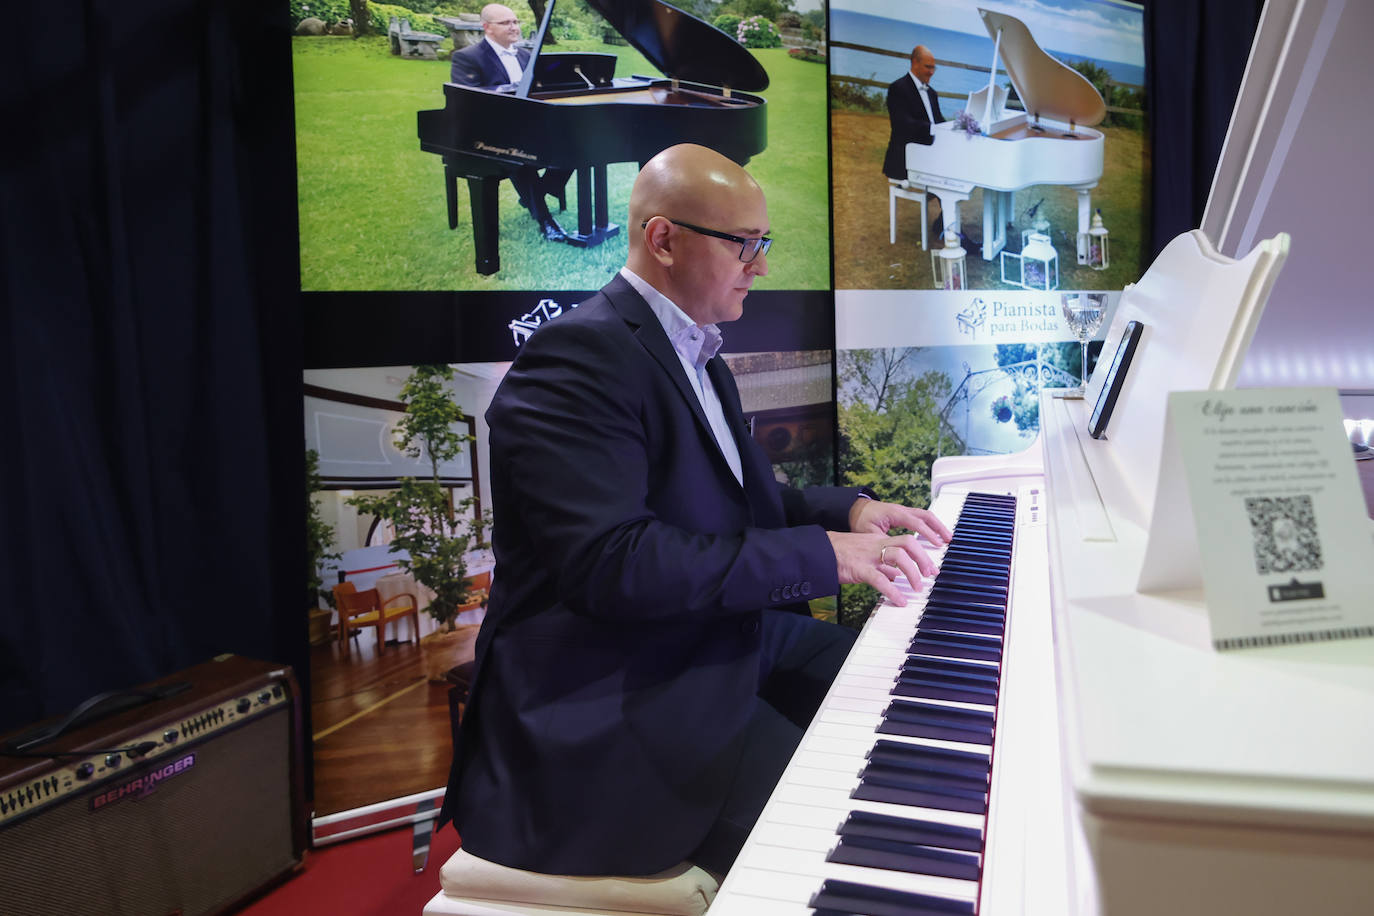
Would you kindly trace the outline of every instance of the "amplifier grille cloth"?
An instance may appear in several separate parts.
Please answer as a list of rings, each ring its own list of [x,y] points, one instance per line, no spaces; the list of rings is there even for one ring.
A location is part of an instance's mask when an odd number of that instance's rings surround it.
[[[0,832],[0,912],[19,914],[90,914],[94,916],[157,916],[212,913],[284,872],[293,865],[290,777],[291,720],[289,707],[281,707],[243,725],[185,745],[178,753],[156,758],[153,766],[131,767],[120,778],[97,785],[94,790],[70,797]],[[164,781],[145,798],[126,798],[92,812],[89,799],[139,773],[180,759],[193,751],[196,756],[194,766]]]

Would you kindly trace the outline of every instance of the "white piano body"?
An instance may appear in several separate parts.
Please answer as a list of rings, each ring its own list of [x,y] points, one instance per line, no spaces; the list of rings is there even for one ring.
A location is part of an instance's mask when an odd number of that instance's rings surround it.
[[[1006,245],[1006,226],[1014,219],[1013,193],[1028,186],[1046,184],[1069,186],[1077,191],[1077,263],[1088,264],[1091,193],[1103,173],[1104,134],[1092,128],[1106,116],[1105,103],[1088,79],[1041,50],[1024,23],[1012,16],[981,9],[979,13],[995,46],[988,86],[970,94],[964,110],[980,124],[982,134],[969,136],[950,119],[932,127],[933,144],[906,144],[908,181],[939,196],[946,226],[959,226],[959,202],[968,200],[975,186],[984,188],[982,258],[990,261]],[[996,84],[1000,59],[1026,111],[1006,109],[1007,91]]]
[[[1103,350],[1110,353],[1127,320],[1146,326],[1105,440],[1087,435],[1087,414],[1104,379],[1095,371],[1084,401],[1041,395],[1041,433],[1030,449],[1017,455],[942,458],[932,468],[932,509],[952,523],[968,490],[1018,494],[1015,542],[979,876],[975,884],[826,861],[834,830],[852,809],[966,825],[967,815],[852,800],[839,787],[854,779],[875,739],[857,724],[882,714],[872,660],[903,645],[920,624],[931,583],[921,583],[909,608],[879,606],[711,907],[712,916],[807,914],[825,882],[856,882],[893,892],[922,894],[928,909],[896,902],[880,913],[1079,914],[1365,914],[1374,907],[1374,638],[1222,651],[1213,650],[1196,557],[1170,555],[1170,539],[1189,520],[1157,517],[1158,489],[1183,485],[1159,475],[1167,392],[1234,386],[1277,278],[1303,259],[1280,232],[1235,260],[1216,251],[1207,234],[1196,230],[1176,238],[1120,300]],[[1253,112],[1271,112],[1273,86],[1338,56],[1361,55],[1374,6],[1269,0],[1203,225],[1220,213],[1236,225],[1263,225],[1263,199],[1283,199],[1274,188],[1244,200],[1217,199],[1284,173],[1272,150],[1327,143],[1320,133],[1296,136]],[[1301,320],[1309,295],[1277,303],[1286,320]],[[1350,306],[1353,326],[1370,320],[1358,304]],[[1374,525],[1348,537],[1374,538]],[[866,689],[878,698],[862,707]]]

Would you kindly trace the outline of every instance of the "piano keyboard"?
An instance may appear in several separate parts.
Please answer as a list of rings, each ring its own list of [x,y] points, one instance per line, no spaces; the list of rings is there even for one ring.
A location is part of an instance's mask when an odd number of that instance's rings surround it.
[[[1006,705],[1002,690],[1003,650],[1012,609],[1013,553],[1018,528],[1017,497],[1005,494],[955,493],[939,498],[931,509],[954,530],[951,541],[937,556],[939,575],[912,587],[903,577],[896,580],[909,601],[904,609],[883,602],[874,610],[711,907],[712,916],[788,914],[895,916],[978,913],[991,807],[996,807],[995,752],[1002,734],[997,727]],[[1023,488],[1022,519],[1039,517],[1038,489]]]

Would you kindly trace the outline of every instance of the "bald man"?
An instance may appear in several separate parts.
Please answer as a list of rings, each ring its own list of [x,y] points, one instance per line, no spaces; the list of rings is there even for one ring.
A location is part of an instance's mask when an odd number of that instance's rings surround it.
[[[482,40],[452,52],[450,82],[473,87],[493,89],[502,86],[519,84],[530,57],[530,51],[515,45],[522,38],[519,20],[510,8],[500,4],[486,4],[480,14],[484,36]],[[566,234],[548,209],[545,194],[559,195],[573,171],[564,169],[546,169],[542,177],[533,165],[513,167],[508,176],[516,190],[520,202],[532,215],[545,239],[553,241],[566,241]]]
[[[749,434],[734,380],[719,355],[721,324],[740,318],[752,283],[768,271],[770,225],[763,190],[741,167],[708,148],[680,144],[647,162],[631,190],[628,263],[602,291],[543,326],[525,342],[488,409],[496,565],[487,616],[477,639],[475,672],[440,821],[453,818],[468,853],[515,868],[569,875],[649,875],[690,860],[720,875],[728,870],[853,642],[853,631],[811,618],[807,600],[835,594],[841,582],[869,582],[898,604],[906,603],[890,579],[935,571],[913,535],[888,536],[899,525],[941,544],[950,534],[930,513],[882,502],[855,488],[790,489],[777,483],[768,460]]]

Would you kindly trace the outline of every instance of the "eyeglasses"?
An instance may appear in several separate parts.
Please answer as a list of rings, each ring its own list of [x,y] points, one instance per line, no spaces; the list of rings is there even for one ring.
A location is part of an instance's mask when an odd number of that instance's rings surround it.
[[[740,244],[739,260],[746,263],[752,262],[761,254],[766,255],[772,245],[772,239],[768,237],[745,238],[715,230],[705,228],[681,221],[665,217],[673,224],[700,234]],[[648,219],[641,222],[641,229],[647,225]]]
[[[499,26],[505,26],[507,27],[517,25],[519,21],[518,19],[508,19],[506,20],[486,20],[488,23]]]

